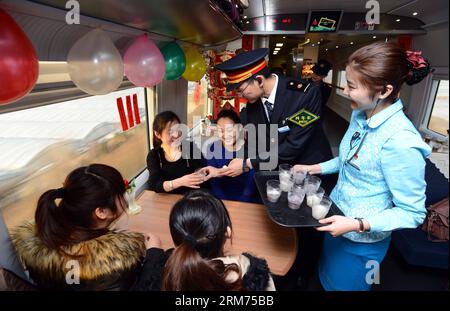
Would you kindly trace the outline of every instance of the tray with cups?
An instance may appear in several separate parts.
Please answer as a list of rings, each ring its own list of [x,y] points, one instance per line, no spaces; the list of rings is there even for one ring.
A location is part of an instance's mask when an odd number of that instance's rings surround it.
[[[302,172],[294,172],[291,166],[287,164],[281,164],[278,171],[262,171],[256,172],[254,176],[257,187],[270,218],[276,223],[282,226],[289,227],[313,227],[322,226],[318,220],[335,215],[343,215],[342,211],[337,207],[325,193],[324,189],[320,187],[321,181],[319,177]]]

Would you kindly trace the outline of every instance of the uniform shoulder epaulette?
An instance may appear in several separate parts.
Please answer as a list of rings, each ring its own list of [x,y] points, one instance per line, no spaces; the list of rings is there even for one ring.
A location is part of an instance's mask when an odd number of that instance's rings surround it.
[[[307,92],[310,86],[310,82],[305,81],[291,80],[287,82],[287,88],[292,90],[301,91],[305,93]]]

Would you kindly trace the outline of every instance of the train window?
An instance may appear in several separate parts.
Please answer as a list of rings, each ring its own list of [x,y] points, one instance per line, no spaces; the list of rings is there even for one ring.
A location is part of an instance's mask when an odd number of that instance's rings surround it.
[[[212,112],[212,101],[208,97],[208,80],[204,77],[198,82],[194,82],[188,81],[187,108],[187,124],[191,129],[194,125],[194,117],[200,118],[204,118]]]
[[[76,167],[92,163],[104,163],[117,168],[125,178],[132,179],[146,168],[146,156],[148,152],[148,134],[146,106],[146,88],[134,87],[100,96],[90,96],[32,108],[0,114],[0,194],[0,207],[8,227],[13,227],[22,221],[33,217],[37,199],[46,190],[60,187],[67,174]],[[153,90],[149,88],[147,97],[152,99]]]
[[[429,104],[430,110],[425,116],[425,120],[424,124],[427,129],[444,136],[448,136],[449,122],[449,80],[432,80],[432,92],[430,98]]]
[[[340,70],[338,73],[337,81],[339,87],[344,88],[347,84],[346,75],[346,71],[344,70]],[[336,89],[336,94],[346,98],[350,98],[348,96],[343,93],[343,89],[337,88]]]
[[[330,70],[328,74],[323,80],[323,82],[330,84],[332,84],[333,70]]]

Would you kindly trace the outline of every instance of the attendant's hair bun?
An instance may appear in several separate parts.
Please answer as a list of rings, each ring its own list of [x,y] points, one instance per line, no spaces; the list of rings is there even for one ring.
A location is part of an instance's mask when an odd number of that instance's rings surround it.
[[[427,60],[422,57],[422,51],[406,51],[406,57],[408,64],[409,72],[405,80],[408,85],[413,85],[418,83],[422,81],[427,75],[433,71],[430,64]]]

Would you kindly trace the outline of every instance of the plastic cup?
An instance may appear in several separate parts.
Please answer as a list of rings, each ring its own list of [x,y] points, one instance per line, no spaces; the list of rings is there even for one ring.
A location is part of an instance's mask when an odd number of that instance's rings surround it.
[[[304,187],[306,194],[317,192],[318,188],[319,188],[321,183],[321,179],[319,177],[311,175],[307,175],[304,181]]]
[[[207,174],[204,168],[199,168],[194,171],[197,175],[205,177],[206,175],[207,177]]]
[[[317,220],[319,220],[325,218],[329,211],[332,204],[332,200],[329,197],[325,196],[324,196],[320,202],[312,207],[312,216]]]
[[[307,173],[302,171],[297,171],[293,173],[294,179],[295,184],[302,185],[306,177]]]
[[[300,186],[296,185],[294,185],[288,193],[288,207],[292,209],[299,209],[304,199],[305,195],[304,189]]]
[[[279,167],[279,178],[281,190],[287,192],[292,188],[294,182],[292,172],[292,166],[288,164],[281,164]]]
[[[278,180],[272,179],[274,180],[268,180],[266,184],[266,192],[268,200],[273,203],[277,202],[279,198],[281,195],[280,183]]]
[[[319,204],[325,193],[325,191],[323,188],[319,187],[316,191],[317,192],[312,192],[306,193],[307,203],[308,206],[311,207],[315,205]]]

